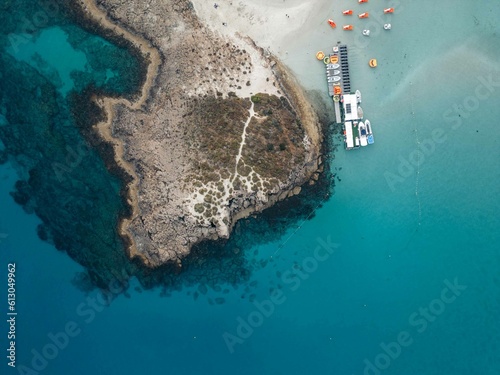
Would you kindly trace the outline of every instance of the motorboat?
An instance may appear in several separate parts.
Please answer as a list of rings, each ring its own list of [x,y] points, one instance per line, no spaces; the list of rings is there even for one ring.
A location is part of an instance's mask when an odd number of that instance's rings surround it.
[[[356,90],[355,94],[356,96],[357,102],[358,104],[361,103],[362,99],[360,90]]]
[[[357,16],[361,19],[370,17],[369,16],[369,13],[368,12],[364,12],[360,14]]]
[[[384,24],[383,28],[386,30],[391,30],[392,26],[390,23],[385,23],[387,24]]]
[[[327,64],[326,68],[329,70],[334,69],[338,69],[340,66],[340,64],[333,64],[329,63],[331,64]]]
[[[394,8],[392,7],[384,9],[384,13],[387,14],[392,13],[394,12]]]
[[[368,142],[367,141],[367,133],[365,124],[361,121],[358,124],[358,129],[360,144],[362,147],[367,146]]]
[[[365,28],[362,32],[363,35],[365,36],[369,36],[370,34],[370,30],[366,29]]]
[[[345,10],[344,12],[343,10],[343,15],[351,15],[353,14],[353,10]]]
[[[340,81],[341,77],[337,76],[330,76],[332,77],[328,77],[328,82],[331,83]]]
[[[353,30],[353,26],[351,25],[344,25],[343,28],[343,30]]]
[[[368,144],[373,144],[374,142],[373,135],[371,127],[371,124],[369,120],[365,120],[365,124],[367,135],[367,140]]]
[[[362,106],[358,106],[357,110],[358,118],[361,118],[359,119],[363,118],[363,111],[361,107]]]

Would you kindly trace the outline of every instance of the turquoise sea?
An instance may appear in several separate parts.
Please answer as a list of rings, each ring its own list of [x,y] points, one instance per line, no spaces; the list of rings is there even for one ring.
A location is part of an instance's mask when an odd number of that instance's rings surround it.
[[[350,153],[343,150],[339,133],[332,130],[331,139],[337,147],[331,155],[330,168],[336,182],[329,199],[311,214],[318,201],[304,196],[300,209],[284,205],[260,220],[247,220],[238,227],[232,243],[221,250],[200,249],[210,260],[198,268],[195,261],[184,275],[172,277],[168,269],[151,274],[126,260],[114,228],[118,217],[127,210],[120,197],[120,175],[106,170],[106,148],[83,138],[88,114],[96,113],[87,103],[90,89],[112,95],[132,95],[141,84],[141,62],[122,45],[93,33],[59,2],[14,0],[0,4],[0,242],[0,335],[2,374],[244,374],[439,375],[500,374],[500,164],[499,131],[500,75],[499,3],[485,0],[473,2],[445,0],[416,2],[371,0],[368,5],[342,0],[312,17],[281,56],[307,90],[317,90],[327,99],[323,67],[314,57],[317,50],[327,51],[339,40],[349,45],[352,87],[362,90],[364,115],[371,120],[376,144]],[[330,29],[325,21],[333,15],[341,27],[343,8],[371,12],[370,20],[352,19],[356,33]],[[9,339],[8,267],[15,262],[15,339]],[[10,341],[15,341],[16,368],[8,366]],[[397,9],[394,15],[379,15],[382,8],[392,5]],[[375,70],[368,67],[368,59],[377,57],[379,65]],[[369,39],[359,35],[363,26],[372,29]],[[390,33],[380,29],[385,21],[393,23]]]

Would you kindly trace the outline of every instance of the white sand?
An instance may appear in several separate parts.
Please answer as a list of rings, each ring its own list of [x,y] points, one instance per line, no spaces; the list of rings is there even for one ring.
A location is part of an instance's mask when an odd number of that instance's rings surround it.
[[[311,0],[307,1],[299,0],[226,0],[216,1],[219,6],[215,10],[214,1],[200,0],[192,0],[196,12],[199,18],[212,29],[224,35],[233,36],[237,34],[248,35],[260,46],[279,56],[286,53],[287,45],[299,36],[303,34],[302,30],[308,30],[323,20],[318,20],[318,15],[326,20],[332,3],[327,0]],[[222,25],[225,21],[227,26]]]
[[[316,27],[328,18],[328,11],[331,7],[331,2],[327,0],[311,0],[307,1],[299,0],[226,0],[215,1],[192,0],[196,13],[203,23],[215,32],[224,36],[235,38],[239,42],[246,43],[242,37],[248,36],[259,46],[272,53],[286,63],[288,52],[288,48],[304,37],[305,31]],[[272,80],[267,81],[268,75],[266,69],[262,69],[262,64],[254,64],[255,68],[251,75],[252,87],[243,87],[237,94],[244,97],[259,92],[276,93],[276,89],[272,85]],[[256,51],[252,48],[247,48],[253,62],[259,61]],[[214,6],[215,2],[218,4],[217,10]]]

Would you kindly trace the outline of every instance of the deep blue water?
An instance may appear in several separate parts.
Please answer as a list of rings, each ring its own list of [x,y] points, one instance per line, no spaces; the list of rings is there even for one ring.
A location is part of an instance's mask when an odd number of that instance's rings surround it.
[[[331,169],[338,177],[334,195],[307,221],[291,218],[308,216],[315,204],[302,206],[300,212],[285,207],[267,223],[275,229],[265,232],[257,220],[241,224],[234,243],[222,250],[222,257],[209,257],[208,266],[197,269],[193,261],[185,274],[173,278],[165,269],[148,278],[138,266],[127,262],[114,229],[119,215],[127,211],[120,197],[120,178],[106,169],[106,152],[81,136],[88,124],[71,114],[76,110],[95,115],[95,108],[84,105],[89,87],[114,95],[131,95],[141,83],[141,62],[123,47],[83,30],[62,8],[52,13],[46,23],[26,35],[19,30],[23,17],[32,18],[42,3],[23,4],[19,1],[3,5],[0,100],[0,214],[0,344],[7,349],[7,264],[16,263],[16,369],[9,368],[3,357],[0,373],[39,374],[324,374],[495,375],[500,373],[500,292],[499,189],[498,107],[498,29],[490,23],[489,13],[479,15],[478,37],[462,46],[462,41],[452,41],[429,56],[413,45],[415,70],[400,62],[393,48],[384,63],[403,77],[396,80],[382,70],[364,84],[353,72],[353,81],[363,89],[366,113],[370,113],[377,143],[369,149],[348,153],[338,149]],[[400,163],[416,149],[416,140],[429,140],[437,127],[445,131],[431,152],[391,187],[386,171],[397,175]],[[471,90],[491,75],[495,83],[489,96],[464,118],[444,113],[456,103],[463,106]],[[476,57],[451,72],[448,64],[467,50]],[[352,48],[353,66],[365,55],[374,51]],[[135,274],[123,291],[116,275]],[[104,296],[87,281],[111,286]],[[24,38],[15,50],[9,34]],[[459,24],[461,14],[457,9],[454,23]],[[236,245],[243,250],[229,255]],[[428,90],[432,82],[439,90]],[[58,337],[59,349],[51,338]],[[149,290],[145,286],[163,284]]]

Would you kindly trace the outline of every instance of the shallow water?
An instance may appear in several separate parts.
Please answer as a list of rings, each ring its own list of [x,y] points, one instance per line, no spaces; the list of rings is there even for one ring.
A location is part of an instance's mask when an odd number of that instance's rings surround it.
[[[166,373],[173,374],[300,374],[413,374],[417,375],[496,374],[500,373],[498,316],[500,308],[499,183],[497,105],[500,99],[500,75],[496,63],[500,56],[497,16],[499,5],[484,1],[457,6],[451,0],[425,4],[405,2],[391,18],[393,29],[388,33],[372,34],[368,45],[343,31],[328,29],[325,13],[310,18],[310,32],[296,36],[282,56],[307,88],[327,93],[321,64],[313,59],[317,49],[328,50],[338,39],[349,44],[353,87],[362,90],[364,114],[371,120],[376,144],[350,153],[338,148],[331,168],[338,178],[333,197],[308,221],[298,221],[278,238],[271,235],[268,244],[249,246],[255,240],[243,226],[239,241],[244,244],[243,269],[252,273],[234,286],[221,284],[206,288],[195,283],[178,291],[143,290],[136,280],[106,308],[92,302],[100,293],[95,289],[86,295],[71,282],[82,267],[37,237],[38,218],[25,213],[10,197],[18,174],[26,180],[35,154],[1,166],[0,262],[3,276],[7,262],[17,262],[18,308],[17,365],[45,367],[40,373],[55,374]],[[41,54],[59,84],[42,74],[36,75],[59,104],[72,87],[69,71],[90,72],[85,79],[108,77],[109,59],[101,62],[98,69],[87,70],[83,57],[91,58],[77,37],[67,63],[59,66]],[[32,363],[34,351],[50,354],[48,334],[62,331],[71,320],[81,329],[48,363]],[[96,208],[112,223],[120,206],[116,185],[106,200],[114,203],[106,208],[97,203]],[[339,0],[331,9],[336,20],[344,6],[376,13],[380,6],[374,1],[361,5]],[[54,44],[67,46],[61,31],[50,28],[40,33],[39,42],[52,35]],[[113,177],[102,173],[92,181],[113,184]],[[366,62],[373,56],[379,60],[379,68],[370,71]],[[102,165],[97,155],[89,157],[89,164]],[[88,176],[97,169],[74,169]],[[19,125],[2,120],[2,127]],[[57,202],[57,192],[47,195]],[[449,288],[455,281],[463,287]]]

